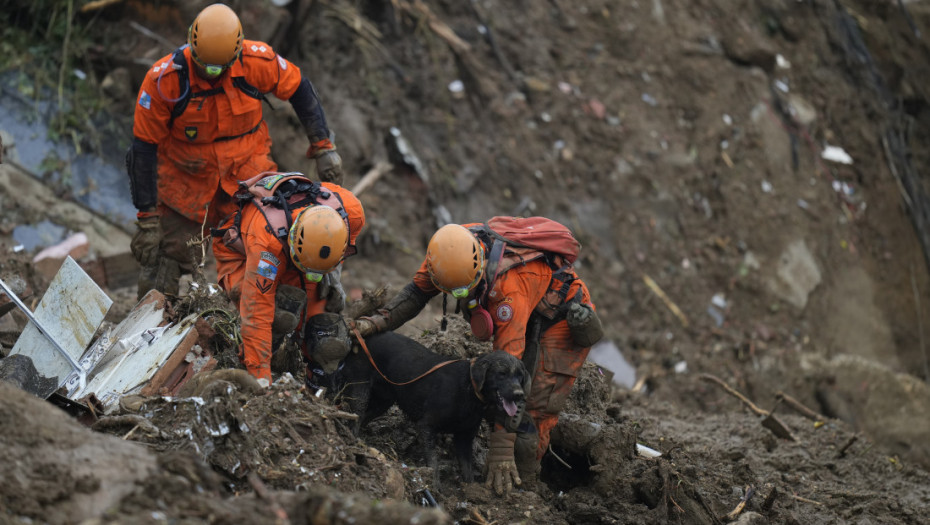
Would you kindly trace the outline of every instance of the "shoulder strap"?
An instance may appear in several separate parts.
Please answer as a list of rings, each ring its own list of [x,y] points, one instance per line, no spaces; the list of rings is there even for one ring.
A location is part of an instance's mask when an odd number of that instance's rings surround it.
[[[170,130],[175,119],[183,113],[187,107],[191,98],[189,71],[184,53],[185,45],[175,50],[172,61],[176,68],[179,84],[179,92],[183,94],[175,103],[172,109],[168,127]]]
[[[203,97],[224,93],[223,87],[219,87],[195,93],[191,93],[190,74],[184,51],[186,45],[175,50],[172,60],[178,73],[179,91],[182,95],[176,102],[172,109],[168,127],[171,128],[175,119],[184,113],[190,101],[194,96]],[[247,96],[265,102],[273,110],[274,108],[268,100],[265,93],[248,83],[244,77],[234,77],[232,81],[234,86]],[[243,60],[241,54],[239,60]]]

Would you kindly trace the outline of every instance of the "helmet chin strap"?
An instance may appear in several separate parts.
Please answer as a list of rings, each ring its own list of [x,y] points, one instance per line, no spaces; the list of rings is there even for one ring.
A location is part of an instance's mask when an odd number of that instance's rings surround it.
[[[442,308],[443,314],[440,327],[440,332],[445,332],[447,329],[447,324],[448,324],[446,312],[447,310],[447,300],[448,294],[443,293]]]

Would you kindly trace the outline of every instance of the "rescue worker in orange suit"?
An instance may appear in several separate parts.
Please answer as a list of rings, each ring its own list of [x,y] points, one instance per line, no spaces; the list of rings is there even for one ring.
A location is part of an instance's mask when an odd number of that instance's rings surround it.
[[[281,224],[273,225],[272,210],[248,203],[243,206],[239,216],[234,215],[214,233],[224,237],[213,242],[213,251],[217,261],[218,282],[238,308],[240,314],[242,343],[240,357],[250,374],[267,387],[272,381],[271,363],[274,340],[312,324],[319,319],[327,319],[330,325],[334,318],[343,325],[343,358],[349,349],[348,332],[340,313],[345,304],[345,295],[339,282],[342,260],[356,252],[355,241],[365,223],[364,210],[359,200],[348,190],[333,183],[313,183],[319,191],[314,202],[298,202],[289,212],[290,223],[285,226],[286,214],[281,210]],[[268,173],[259,175],[255,184],[269,187],[295,181],[311,184],[310,180],[299,174]],[[311,364],[308,368],[308,378],[314,370],[310,354],[316,349],[303,346],[304,356]]]
[[[188,242],[202,238],[204,225],[214,225],[236,208],[231,196],[237,189],[237,182],[278,168],[270,155],[271,141],[262,114],[262,101],[267,93],[291,103],[310,141],[307,157],[315,159],[319,180],[341,183],[342,161],[334,146],[319,97],[311,83],[296,67],[263,42],[244,40],[239,17],[224,4],[212,4],[200,12],[189,29],[187,44],[155,62],[142,83],[135,106],[133,137],[126,159],[133,203],[137,209],[137,230],[131,241],[131,251],[142,267],[138,290],[139,298],[152,288],[177,295],[181,274],[190,273],[199,261],[200,250],[192,250]]]
[[[542,457],[549,445],[550,431],[556,424],[590,348],[602,336],[603,331],[586,286],[571,267],[554,268],[542,254],[530,260],[517,258],[509,262],[506,255],[490,270],[486,254],[493,241],[485,236],[482,240],[478,224],[450,224],[439,229],[430,240],[425,260],[411,282],[374,315],[355,320],[355,328],[363,337],[380,331],[395,329],[416,316],[431,298],[442,292],[458,300],[460,309],[471,321],[473,333],[480,338],[493,338],[493,350],[505,351],[524,361],[532,378],[525,407],[510,421],[495,424],[489,438],[487,485],[500,494],[508,491],[523,480],[537,481]],[[543,318],[539,313],[543,302],[554,309],[551,319]],[[561,297],[561,304],[556,305],[552,297]]]

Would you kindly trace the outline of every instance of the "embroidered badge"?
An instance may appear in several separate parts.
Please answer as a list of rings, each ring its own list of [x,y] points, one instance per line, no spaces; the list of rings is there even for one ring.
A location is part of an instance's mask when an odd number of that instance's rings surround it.
[[[500,322],[506,322],[510,320],[513,316],[513,308],[508,304],[501,304],[496,310],[496,316]]]
[[[263,251],[260,255],[260,259],[270,262],[276,266],[280,266],[280,260],[273,254],[271,252]]]
[[[282,70],[286,70],[287,68],[287,62],[281,56],[277,56],[279,65]]]
[[[276,264],[269,261],[263,258],[259,263],[257,269],[258,275],[272,281],[276,279],[278,268]]]
[[[198,130],[197,127],[193,126],[187,126],[189,127],[185,127],[184,133],[189,140],[195,140],[198,134]]]
[[[143,90],[140,96],[139,101],[139,105],[147,110],[150,109],[151,103],[151,96],[147,92]]]
[[[283,176],[282,174],[277,174],[262,178],[257,184],[263,187],[268,190],[271,190],[274,186]],[[269,253],[267,252],[263,252],[263,255]]]

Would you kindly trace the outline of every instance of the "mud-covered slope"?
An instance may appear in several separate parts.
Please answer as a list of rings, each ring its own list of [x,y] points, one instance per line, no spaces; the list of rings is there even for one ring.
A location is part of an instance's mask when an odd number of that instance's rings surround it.
[[[369,216],[359,255],[347,262],[343,278],[351,291],[403,285],[416,269],[430,235],[441,221],[479,221],[498,214],[543,214],[571,225],[585,247],[577,269],[588,283],[612,341],[637,369],[637,387],[611,391],[596,374],[576,394],[580,402],[565,416],[545,465],[548,485],[500,500],[477,484],[451,487],[434,495],[457,521],[569,523],[722,523],[743,497],[761,522],[814,523],[833,520],[919,523],[929,498],[921,484],[930,461],[927,329],[930,324],[922,174],[927,171],[927,49],[928,2],[697,0],[581,1],[298,1],[280,9],[264,3],[235,2],[249,37],[265,40],[303,69],[319,90],[353,187],[382,161],[395,166],[359,195]],[[92,82],[108,78],[112,112],[129,133],[134,94],[147,64],[183,41],[188,22],[206,2],[174,3],[133,0],[75,16],[98,29],[103,43],[84,59]],[[358,476],[339,487],[381,498],[388,488],[363,486],[381,475],[382,462],[404,476],[403,498],[419,503],[428,477],[398,414],[380,422],[325,475]],[[280,167],[313,172],[297,122],[288,104],[274,101],[267,115]],[[713,373],[783,420],[798,441],[775,438],[744,405],[699,375]],[[8,254],[12,227],[38,220],[9,188],[0,195],[2,249]],[[253,495],[259,486],[228,471],[234,460],[200,454],[226,481],[203,498],[231,498],[237,489]],[[265,484],[288,493],[302,482],[300,462],[275,469],[259,454],[253,466]],[[775,401],[782,391],[824,416],[821,424],[802,418]],[[438,303],[407,327],[411,335],[438,328]],[[0,269],[33,278],[26,254],[12,254]],[[635,457],[633,440],[664,452],[659,460]],[[139,498],[122,506],[123,517],[158,504]],[[843,148],[851,164],[824,158],[828,146]],[[283,436],[261,435],[254,441],[287,450]],[[320,422],[323,439],[344,440],[341,430]],[[452,344],[473,344],[457,331]],[[398,154],[399,136],[407,148],[407,159]],[[167,515],[188,515],[177,505]],[[445,347],[449,337],[427,341]]]

